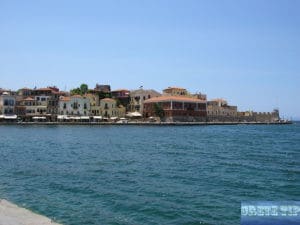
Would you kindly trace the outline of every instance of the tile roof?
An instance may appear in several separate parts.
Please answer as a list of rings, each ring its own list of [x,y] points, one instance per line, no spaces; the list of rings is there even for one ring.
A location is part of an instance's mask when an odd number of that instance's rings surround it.
[[[71,98],[82,98],[82,96],[80,95],[72,95]]]
[[[60,99],[60,101],[70,101],[70,97],[61,96]]]
[[[202,103],[206,103],[206,101],[204,100],[202,100],[194,98],[183,96],[163,96],[159,97],[156,97],[149,99],[143,102],[146,103],[163,102],[178,101],[185,102]]]

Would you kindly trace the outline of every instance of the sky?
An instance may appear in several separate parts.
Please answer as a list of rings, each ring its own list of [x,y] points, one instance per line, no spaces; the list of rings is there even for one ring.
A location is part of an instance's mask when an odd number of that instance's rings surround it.
[[[300,1],[296,0],[174,0],[80,0],[35,0],[0,0],[0,87],[14,90],[24,87],[44,87],[56,84],[62,91],[77,87],[82,83],[87,83],[91,89],[97,84],[110,84],[113,89],[125,88],[132,90],[142,86],[146,89],[153,89],[160,91],[170,86],[184,87],[193,93],[198,92],[207,94],[208,99],[224,98],[232,105],[237,105],[239,110],[270,111],[279,107],[281,116],[288,119],[300,119],[300,105],[298,99],[300,95]]]

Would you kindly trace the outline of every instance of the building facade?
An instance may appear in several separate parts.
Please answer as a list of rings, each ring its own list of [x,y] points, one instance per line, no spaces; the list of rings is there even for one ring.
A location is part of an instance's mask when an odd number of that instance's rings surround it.
[[[100,99],[101,116],[108,119],[111,118],[121,118],[125,116],[125,107],[121,106],[118,106],[116,100],[111,98]]]
[[[113,99],[116,99],[118,107],[119,106],[123,106],[128,110],[130,110],[130,106],[129,108],[130,102],[130,91],[126,89],[119,89],[117,90],[111,91],[111,95]]]
[[[60,115],[85,116],[89,116],[90,114],[91,107],[89,98],[85,97],[86,96],[75,95],[73,96],[67,97],[61,96],[59,102],[59,110],[58,110]]]
[[[134,90],[130,92],[130,104],[129,111],[134,112],[136,111],[142,114],[143,114],[144,106],[144,102],[147,100],[152,98],[161,96],[162,95],[158,92],[152,89],[148,90],[140,89],[136,90]]]
[[[10,93],[5,91],[6,92],[2,92],[2,94],[0,96],[0,115],[14,115],[15,113],[15,107],[16,101],[15,96],[10,95]]]
[[[214,99],[207,102],[207,110],[208,120],[211,121],[236,121],[237,119],[238,114],[237,110],[237,106],[232,106],[228,105],[227,101],[223,99]]]
[[[162,121],[171,122],[195,122],[206,121],[207,111],[206,105],[207,107],[206,101],[189,97],[179,96],[160,96],[162,97],[157,97],[149,99],[144,102],[144,111],[143,116],[147,118],[150,117],[160,117]]]

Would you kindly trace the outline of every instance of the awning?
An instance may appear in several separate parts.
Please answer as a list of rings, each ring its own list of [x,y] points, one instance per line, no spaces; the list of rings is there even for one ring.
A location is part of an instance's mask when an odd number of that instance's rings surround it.
[[[93,116],[94,119],[102,119],[102,116]]]
[[[68,117],[71,119],[78,120],[82,119],[79,117]]]
[[[31,118],[34,119],[38,119],[45,120],[47,118],[45,117],[41,117],[35,116]]]
[[[90,118],[89,116],[81,116],[80,119],[87,120],[91,119]]]
[[[57,119],[66,119],[66,120],[70,118],[66,115],[59,115],[58,114]]]
[[[3,118],[6,119],[17,119],[17,115],[4,115]]]
[[[118,119],[118,117],[112,117],[109,119],[114,120]]]
[[[127,113],[126,116],[129,117],[142,117],[142,114],[138,112],[130,112],[132,113]]]

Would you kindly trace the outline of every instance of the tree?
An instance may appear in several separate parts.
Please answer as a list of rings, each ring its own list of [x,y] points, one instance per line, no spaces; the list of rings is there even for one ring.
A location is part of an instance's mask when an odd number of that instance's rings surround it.
[[[77,88],[70,90],[71,95],[81,95],[81,91],[80,88]]]
[[[154,111],[156,115],[157,116],[161,118],[163,118],[165,115],[165,113],[161,105],[157,103],[155,103],[154,106]]]
[[[86,94],[88,90],[88,85],[86,84],[81,84],[80,86],[81,94]]]
[[[81,84],[80,87],[75,88],[70,91],[71,95],[83,95],[87,93],[88,91],[88,85],[86,84]]]

